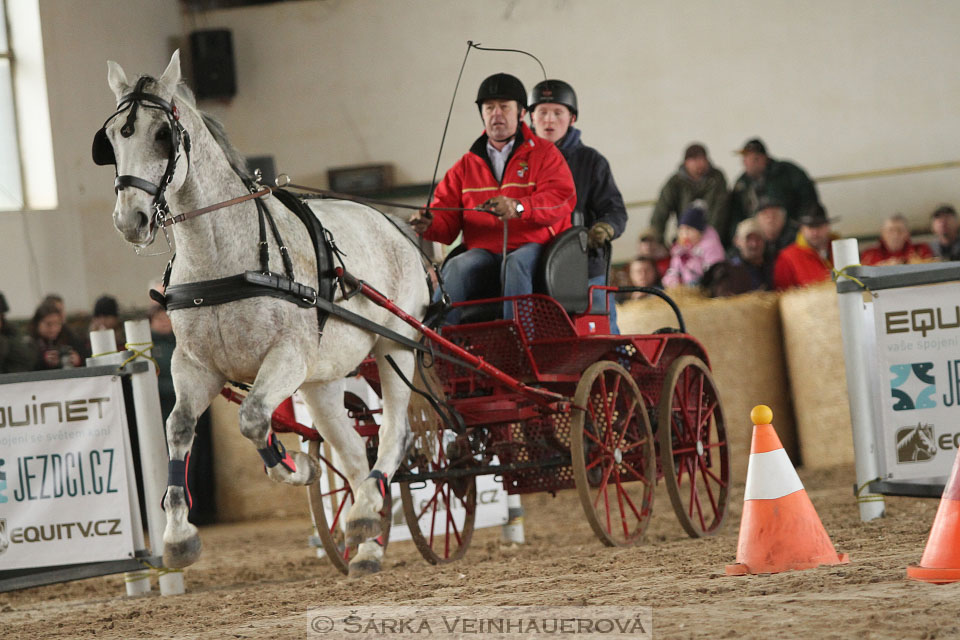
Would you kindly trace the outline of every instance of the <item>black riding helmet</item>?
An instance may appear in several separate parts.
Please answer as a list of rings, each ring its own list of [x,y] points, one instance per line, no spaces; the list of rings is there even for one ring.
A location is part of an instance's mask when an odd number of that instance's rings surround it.
[[[476,101],[477,107],[481,108],[484,101],[492,99],[516,100],[521,110],[526,108],[526,91],[522,82],[514,76],[506,73],[499,73],[490,76],[483,80],[478,90]]]
[[[536,84],[530,94],[529,108],[532,112],[538,104],[547,103],[561,104],[569,108],[573,115],[578,116],[578,110],[576,94],[572,86],[563,81],[554,79],[549,79]]]

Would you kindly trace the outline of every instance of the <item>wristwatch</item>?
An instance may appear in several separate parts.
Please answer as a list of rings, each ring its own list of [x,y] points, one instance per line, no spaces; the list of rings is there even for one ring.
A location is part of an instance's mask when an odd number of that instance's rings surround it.
[[[518,219],[523,217],[522,216],[523,212],[526,210],[520,201],[517,201],[515,205],[515,210],[518,215]]]

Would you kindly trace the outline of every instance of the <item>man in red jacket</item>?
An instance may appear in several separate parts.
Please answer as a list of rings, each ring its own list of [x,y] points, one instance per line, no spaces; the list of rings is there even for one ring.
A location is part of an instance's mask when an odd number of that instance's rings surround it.
[[[543,245],[571,225],[571,214],[577,201],[573,177],[564,158],[553,143],[535,136],[523,122],[526,111],[526,92],[521,81],[512,75],[500,73],[487,78],[481,83],[476,100],[485,129],[466,154],[448,171],[436,189],[431,207],[440,209],[431,213],[415,212],[408,223],[426,239],[451,244],[461,232],[466,251],[446,261],[441,275],[452,302],[499,296],[500,270],[505,228],[507,235],[507,257],[503,286],[504,296],[532,294],[534,273]],[[512,303],[504,303],[504,318],[512,318]],[[455,310],[448,315],[448,322],[457,323],[460,314]]]
[[[830,224],[834,219],[828,218],[826,211],[822,205],[816,204],[806,210],[799,218],[800,228],[796,242],[783,249],[776,259],[773,276],[775,289],[780,291],[794,287],[804,286],[830,280],[833,269],[831,243],[837,236],[832,234]]]

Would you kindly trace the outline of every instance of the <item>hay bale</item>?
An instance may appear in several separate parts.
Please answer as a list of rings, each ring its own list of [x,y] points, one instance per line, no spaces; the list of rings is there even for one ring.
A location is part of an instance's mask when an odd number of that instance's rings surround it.
[[[750,411],[756,404],[765,404],[773,408],[775,426],[786,450],[793,460],[798,461],[794,422],[782,344],[782,337],[777,295],[773,293],[754,293],[719,299],[705,298],[696,288],[679,288],[668,292],[677,304],[685,320],[687,331],[702,343],[710,359],[712,371],[722,399],[730,450],[732,479],[742,482],[745,478],[752,434],[752,424],[749,418]],[[618,307],[618,323],[623,333],[650,333],[661,327],[677,325],[673,312],[666,303],[658,299],[649,298],[624,303]]]
[[[219,395],[210,407],[211,415],[212,443],[214,452],[213,461],[216,489],[217,520],[226,522],[310,514],[305,488],[275,482],[267,477],[263,469],[263,463],[250,441],[241,434],[238,427],[238,405],[228,401]],[[280,438],[286,448],[292,451],[300,449],[299,438],[294,434],[281,434]]]
[[[851,420],[849,409],[838,304],[835,285],[831,283],[785,292],[780,299],[786,356],[791,383],[801,457],[805,467],[817,468],[854,463]]]

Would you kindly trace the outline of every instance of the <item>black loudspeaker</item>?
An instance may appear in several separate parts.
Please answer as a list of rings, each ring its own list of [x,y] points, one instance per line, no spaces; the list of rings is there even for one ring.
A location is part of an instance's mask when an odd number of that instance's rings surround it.
[[[231,31],[224,29],[194,31],[190,35],[190,42],[193,64],[193,81],[195,94],[198,99],[215,98],[230,98],[236,94],[236,80]]]

